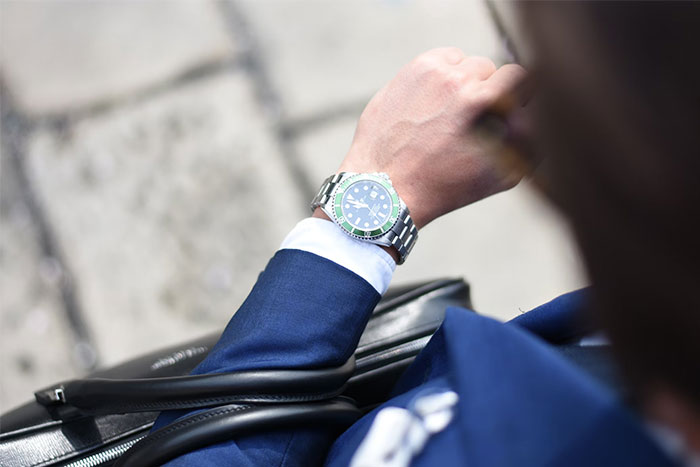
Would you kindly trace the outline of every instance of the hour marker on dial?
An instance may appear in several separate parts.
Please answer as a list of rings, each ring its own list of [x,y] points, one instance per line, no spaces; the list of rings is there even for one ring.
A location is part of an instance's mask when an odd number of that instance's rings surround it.
[[[388,207],[387,203],[386,205],[385,203],[383,206],[383,209],[387,209]],[[346,206],[347,208],[347,205]]]
[[[369,223],[367,222],[365,222],[364,225],[364,227],[369,227]]]
[[[352,218],[353,216],[353,214],[352,213],[348,213],[347,216],[348,218]]]
[[[385,195],[381,195],[380,198],[380,199],[384,200],[385,199]]]
[[[354,190],[355,193],[358,193],[359,191],[358,187],[357,189],[356,187]]]

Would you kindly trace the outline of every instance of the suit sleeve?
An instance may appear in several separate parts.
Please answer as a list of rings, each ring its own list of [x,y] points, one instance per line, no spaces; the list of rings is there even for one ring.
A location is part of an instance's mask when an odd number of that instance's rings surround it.
[[[372,311],[380,299],[379,293],[366,281],[356,274],[333,262],[311,253],[299,250],[284,249],[277,252],[270,261],[246,300],[230,321],[218,342],[204,361],[191,374],[219,373],[253,369],[278,369],[321,368],[341,365],[352,355]],[[249,437],[205,448],[181,457],[168,464],[173,466],[192,465],[311,465],[321,462],[326,448],[331,441],[325,434],[309,430],[293,432],[280,432]],[[159,428],[186,414],[181,412],[164,412],[158,419],[154,428]]]

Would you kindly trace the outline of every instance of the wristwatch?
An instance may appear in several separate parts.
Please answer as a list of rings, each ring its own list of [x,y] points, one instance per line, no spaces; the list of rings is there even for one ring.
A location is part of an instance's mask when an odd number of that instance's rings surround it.
[[[312,211],[319,207],[348,235],[362,241],[385,246],[393,246],[399,254],[399,264],[403,263],[415,244],[418,233],[407,207],[394,188],[387,173],[363,173],[341,172],[327,177],[311,204]]]

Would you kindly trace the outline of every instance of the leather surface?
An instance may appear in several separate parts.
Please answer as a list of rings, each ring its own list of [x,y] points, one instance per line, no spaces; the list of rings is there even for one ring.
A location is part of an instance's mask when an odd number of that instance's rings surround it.
[[[400,354],[392,353],[393,347],[409,344],[431,334],[439,327],[448,306],[470,307],[469,286],[460,279],[443,279],[419,284],[390,289],[377,306],[361,339],[356,355],[358,362],[367,362],[359,365],[355,376],[350,379],[346,393],[357,398],[359,406],[368,406],[386,398],[392,386],[420,349],[416,347]],[[99,415],[66,422],[55,421],[44,407],[35,402],[30,402],[0,417],[0,464],[5,465],[5,460],[9,459],[8,465],[52,465],[90,453],[106,443],[128,438],[135,433],[147,433],[158,413],[149,412],[120,415]],[[203,360],[218,338],[218,334],[201,338],[140,357],[120,365],[94,373],[92,377],[107,378],[142,378],[186,375]]]

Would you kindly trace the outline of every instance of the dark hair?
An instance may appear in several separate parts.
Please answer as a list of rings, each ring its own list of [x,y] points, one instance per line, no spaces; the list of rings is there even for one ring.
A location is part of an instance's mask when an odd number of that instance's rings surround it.
[[[578,239],[594,288],[595,311],[611,337],[621,368],[639,395],[659,384],[667,385],[700,405],[700,162],[700,3],[595,2],[559,3],[524,2],[521,13],[532,48],[539,79],[536,150],[544,155],[542,168],[550,197],[567,215]]]

